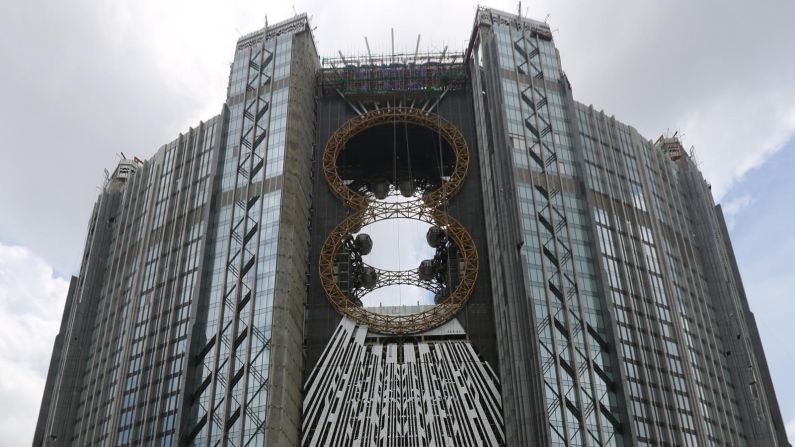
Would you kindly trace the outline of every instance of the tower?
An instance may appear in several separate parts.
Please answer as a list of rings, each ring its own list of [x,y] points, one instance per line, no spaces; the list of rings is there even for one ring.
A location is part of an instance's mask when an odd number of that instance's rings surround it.
[[[80,275],[72,280],[33,445],[338,445],[348,443],[399,445],[788,445],[754,320],[745,297],[723,219],[699,170],[675,138],[645,139],[632,127],[575,100],[547,23],[481,7],[477,12],[468,47],[462,51],[320,58],[305,14],[240,37],[221,113],[182,134],[145,162],[123,160],[104,186],[92,213]],[[424,225],[425,261],[397,271],[374,264],[372,251],[392,236],[374,225],[392,219],[411,219]],[[423,302],[381,307],[371,298],[398,284],[422,289]]]

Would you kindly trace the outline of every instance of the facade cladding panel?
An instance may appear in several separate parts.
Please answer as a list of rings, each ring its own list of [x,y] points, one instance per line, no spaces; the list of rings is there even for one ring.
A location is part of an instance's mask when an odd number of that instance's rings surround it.
[[[504,445],[501,399],[496,375],[487,362],[481,359],[466,338],[466,333],[456,318],[424,334],[423,338],[400,342],[369,331],[345,316],[332,335],[323,354],[323,361],[315,368],[307,381],[302,446],[342,445],[394,445],[396,440],[403,446],[473,446]]]
[[[401,72],[387,55],[364,63],[387,77],[378,92],[354,98],[323,83],[356,65],[352,57],[341,65],[322,67],[305,14],[240,38],[221,114],[186,131],[147,161],[123,160],[107,181],[92,211],[80,275],[72,279],[61,328],[55,344],[33,445],[339,445],[552,445],[556,446],[715,445],[789,446],[756,327],[743,289],[722,214],[698,168],[675,138],[645,139],[635,129],[574,100],[548,24],[481,7],[463,60],[401,59],[417,77],[407,81],[388,77]],[[414,335],[384,335],[337,313],[327,300],[319,275],[320,250],[330,232],[353,212],[328,187],[322,162],[327,140],[349,119],[395,105],[420,108],[453,124],[469,148],[469,167],[460,189],[443,207],[472,235],[480,268],[470,298],[452,321]],[[431,78],[446,66],[466,79]],[[439,90],[415,87],[423,75],[433,84]],[[434,150],[434,143],[409,142]]]

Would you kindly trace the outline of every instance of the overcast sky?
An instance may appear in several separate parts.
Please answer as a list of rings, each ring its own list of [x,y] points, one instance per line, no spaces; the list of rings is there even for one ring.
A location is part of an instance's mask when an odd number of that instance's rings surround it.
[[[118,151],[145,159],[189,126],[220,112],[236,38],[263,26],[266,14],[271,24],[306,10],[311,16],[322,55],[364,53],[364,35],[375,52],[388,50],[390,26],[395,28],[397,49],[413,50],[417,34],[422,33],[421,49],[439,51],[447,44],[451,51],[464,49],[473,21],[476,6],[459,1],[296,1],[216,2],[191,0],[5,1],[0,5],[0,299],[0,446],[30,443],[54,336],[58,328],[69,276],[78,273],[87,220],[105,169],[113,169]],[[785,421],[795,428],[795,366],[792,327],[795,305],[790,291],[795,290],[791,257],[795,249],[792,227],[795,156],[795,3],[787,0],[744,2],[736,0],[568,1],[524,1],[525,14],[550,22],[576,97],[634,126],[649,139],[678,130],[688,148],[692,145],[718,201],[724,202],[743,278],[759,326]],[[494,1],[490,6],[516,12],[517,3]]]

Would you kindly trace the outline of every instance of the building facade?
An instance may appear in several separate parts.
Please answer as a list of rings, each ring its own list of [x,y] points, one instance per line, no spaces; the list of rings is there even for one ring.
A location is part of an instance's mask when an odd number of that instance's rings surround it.
[[[72,279],[60,332],[56,340],[33,445],[303,445],[468,446],[789,445],[755,323],[745,295],[722,214],[697,166],[675,138],[647,139],[613,117],[575,101],[548,24],[483,7],[476,14],[468,47],[460,53],[345,56],[321,61],[305,14],[241,37],[238,42],[222,113],[185,132],[146,161],[123,160],[106,182],[92,213],[80,275]],[[427,225],[432,258],[409,270],[387,270],[371,264],[370,249],[391,236],[371,226],[388,219],[412,219]],[[428,300],[420,306],[372,307],[366,300],[394,285],[424,289]]]

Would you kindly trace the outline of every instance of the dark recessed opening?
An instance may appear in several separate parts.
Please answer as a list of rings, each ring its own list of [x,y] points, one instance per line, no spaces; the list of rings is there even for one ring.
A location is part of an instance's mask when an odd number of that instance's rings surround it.
[[[442,182],[447,180],[455,165],[454,155],[450,144],[435,131],[423,126],[404,122],[396,122],[377,125],[367,129],[351,138],[338,156],[337,167],[340,177],[350,188],[363,194],[372,193],[380,188],[382,192],[401,193],[405,196],[427,193],[438,188]]]

